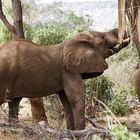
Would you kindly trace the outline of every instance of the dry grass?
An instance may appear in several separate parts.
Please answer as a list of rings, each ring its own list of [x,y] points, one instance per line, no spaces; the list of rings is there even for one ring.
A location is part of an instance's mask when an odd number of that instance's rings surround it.
[[[116,92],[116,90],[122,91],[120,90],[126,89],[126,90],[131,86],[129,85],[133,86],[133,73],[137,64],[138,58],[136,52],[136,50],[131,48],[131,47],[124,49],[123,52],[117,54],[109,59],[108,58],[109,68],[105,73],[105,76],[106,74],[108,78],[109,76],[109,78],[114,84],[113,88]],[[118,58],[124,60],[118,61]]]

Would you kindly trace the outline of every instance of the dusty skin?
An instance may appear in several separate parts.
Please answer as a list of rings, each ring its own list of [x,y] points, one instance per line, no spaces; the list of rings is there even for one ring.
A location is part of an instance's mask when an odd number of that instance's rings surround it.
[[[70,39],[62,43],[57,45],[49,46],[42,47],[27,40],[22,39],[18,39],[12,40],[8,42],[1,47],[0,54],[0,105],[7,100],[12,100],[12,102],[9,102],[9,107],[11,110],[14,109],[16,113],[17,111],[18,104],[22,97],[26,97],[30,98],[47,96],[51,94],[58,93],[59,96],[62,103],[63,104],[67,122],[67,129],[85,129],[85,99],[81,82],[82,78],[90,78],[98,73],[102,73],[109,67],[105,60],[108,57],[113,54],[116,50],[115,46],[118,42],[118,35],[116,29],[109,32],[85,32],[81,33]]]

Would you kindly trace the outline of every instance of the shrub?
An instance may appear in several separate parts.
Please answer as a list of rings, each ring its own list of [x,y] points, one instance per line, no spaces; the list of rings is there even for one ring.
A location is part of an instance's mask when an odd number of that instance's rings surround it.
[[[11,34],[5,26],[5,24],[4,26],[1,22],[0,25],[0,44],[5,42],[11,39],[12,37],[12,35]]]
[[[37,28],[35,34],[33,38],[33,41],[36,43],[48,45],[58,44],[63,42],[63,41],[68,39],[75,35],[77,33],[83,30],[81,29],[82,30],[76,29],[78,30],[72,30],[70,31],[65,28],[61,26],[44,26],[46,27],[42,27],[38,29]],[[33,30],[30,30],[31,35],[34,34],[32,31]]]
[[[68,34],[68,33],[64,28],[55,26],[56,27],[52,26],[49,26],[51,27],[45,26],[47,27],[43,27],[37,30],[36,34],[35,32],[35,38],[34,36],[33,41],[40,44],[44,44],[49,45],[56,44],[60,43],[65,40],[65,38]]]
[[[113,94],[112,86],[112,82],[109,81],[108,77],[107,77],[103,75],[101,76],[100,76],[96,78],[86,80],[83,82],[84,90],[86,96],[86,100],[89,101],[90,101],[94,98],[92,97],[95,96],[100,100],[104,102],[108,102],[112,98]]]
[[[24,28],[25,32],[24,30],[25,36],[25,38],[30,40],[34,40],[33,39],[35,36],[36,32],[36,28],[31,26],[28,24],[24,24]]]
[[[117,124],[111,124],[110,127],[110,138],[109,139],[118,140],[138,140],[139,138],[138,134],[132,132],[128,130],[126,126],[121,126]],[[107,139],[109,138],[102,138],[102,136],[100,136],[96,134],[96,135],[93,136],[91,140],[102,140]]]
[[[132,132],[129,131],[126,126],[120,126],[116,124],[112,125],[111,124],[111,129],[112,133],[111,131],[112,135],[113,133],[114,139],[119,140],[138,140],[139,138],[138,134],[136,134]]]
[[[121,94],[121,92],[113,97],[114,98],[110,101],[109,106],[111,110],[115,115],[119,116],[123,116],[127,114],[128,112],[127,96],[126,94],[123,94],[123,90]]]

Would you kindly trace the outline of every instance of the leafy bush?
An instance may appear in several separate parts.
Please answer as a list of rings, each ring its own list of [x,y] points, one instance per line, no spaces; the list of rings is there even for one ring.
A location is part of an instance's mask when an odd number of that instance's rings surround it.
[[[64,28],[55,26],[54,28],[54,26],[50,26],[50,27],[47,26],[39,29],[38,29],[36,33],[35,34],[35,38],[34,36],[33,41],[40,44],[44,44],[49,45],[56,44],[60,43],[65,40],[65,39],[68,34],[68,33]]]
[[[126,126],[121,126],[117,124],[112,124],[111,123],[110,128],[111,139],[116,140],[138,140],[139,138],[138,134],[132,132],[128,130]],[[106,138],[102,138],[102,137],[98,135],[94,135],[92,138],[92,140],[103,140]]]
[[[116,124],[112,125],[111,126],[111,130],[114,137],[114,139],[119,140],[138,140],[139,138],[138,134],[136,134],[132,132],[129,131],[126,126],[120,126]]]
[[[24,24],[24,31],[25,37],[26,39],[33,40],[33,39],[35,36],[36,32],[36,28],[33,27],[28,24]]]
[[[25,27],[25,36],[26,38],[31,40],[36,43],[44,45],[49,45],[58,44],[70,38],[76,34],[77,33],[84,30],[81,28],[82,29],[77,28],[76,30],[68,30],[62,26],[42,26],[39,28],[35,27],[31,27],[31,26],[26,24]]]
[[[110,99],[111,101],[111,99],[113,95],[112,84],[106,76],[102,75],[103,76],[100,76],[96,78],[86,80],[83,82],[84,90],[86,97],[87,100],[89,101],[93,99],[93,96],[95,96],[100,100],[104,102],[108,102]]]
[[[123,94],[123,90],[121,94],[121,92],[113,97],[114,98],[110,101],[109,106],[111,110],[115,115],[119,116],[123,116],[127,114],[128,112],[127,96],[126,94]]]
[[[0,25],[0,44],[5,42],[11,39],[12,37],[12,35],[11,34],[5,26],[5,24],[4,26],[1,22]]]

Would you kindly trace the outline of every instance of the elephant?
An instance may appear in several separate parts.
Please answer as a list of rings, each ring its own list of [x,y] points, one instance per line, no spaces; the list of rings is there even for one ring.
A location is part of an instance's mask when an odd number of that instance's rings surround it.
[[[121,48],[115,48],[118,42],[118,32],[115,30],[107,32],[87,31],[78,34],[70,39],[65,41],[62,43],[50,46],[45,46],[43,47],[28,40],[18,38],[10,41],[3,45],[0,49],[0,104],[4,103],[5,101],[9,101],[9,116],[13,114],[13,109],[17,110],[20,101],[22,97],[33,98],[46,96],[57,93],[64,107],[67,123],[67,128],[73,130],[79,130],[85,128],[85,99],[83,90],[82,85],[82,79],[92,78],[93,77],[101,74],[109,67],[105,59],[110,56],[117,52]],[[129,41],[126,42],[122,44],[124,47]]]
[[[134,72],[133,78],[134,88],[138,97],[140,103],[140,61],[139,59],[139,63],[138,63]]]

